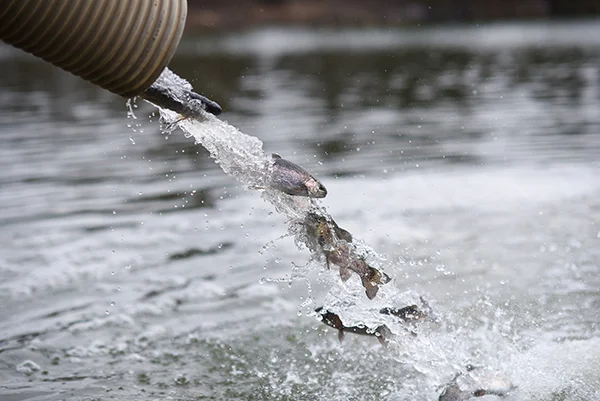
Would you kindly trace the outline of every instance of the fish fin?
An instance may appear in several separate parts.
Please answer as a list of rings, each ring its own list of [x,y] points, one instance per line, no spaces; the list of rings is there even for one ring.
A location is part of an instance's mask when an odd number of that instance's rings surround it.
[[[338,339],[340,343],[342,343],[344,339],[344,331],[340,329],[339,331],[338,329]]]
[[[389,276],[384,272],[378,269],[371,267],[370,266],[370,271],[369,276],[371,281],[373,282],[381,285],[386,284],[391,280]]]
[[[353,239],[352,234],[346,230],[339,227],[337,227],[335,231],[338,238],[345,241],[349,243],[352,243]]]
[[[384,325],[377,327],[374,333],[381,345],[386,346],[386,335],[387,327]]]
[[[336,222],[332,219],[331,220],[330,227],[333,226],[333,230],[338,238],[339,239],[343,240],[349,243],[352,243],[353,239],[352,234],[346,230],[338,226]]]
[[[366,294],[369,299],[373,299],[376,295],[378,291],[379,288],[377,284],[375,284],[368,279],[369,278],[362,277],[361,279]]]
[[[388,330],[386,326],[381,326],[383,327],[378,328],[376,332],[379,334],[376,336],[381,345],[385,347],[387,346],[387,334],[389,330]]]
[[[340,267],[339,270],[340,276],[343,282],[345,282],[350,278],[352,273],[351,270],[345,267]]]
[[[281,159],[281,156],[280,155],[276,153],[272,153],[271,155],[273,159]]]

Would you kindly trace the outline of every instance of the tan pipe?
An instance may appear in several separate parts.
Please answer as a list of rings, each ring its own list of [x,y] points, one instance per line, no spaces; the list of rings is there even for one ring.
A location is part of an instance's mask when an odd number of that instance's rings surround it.
[[[174,54],[182,35],[187,13],[187,0],[0,0],[0,39],[14,46],[30,53],[101,87],[126,98],[139,95],[157,79]]]

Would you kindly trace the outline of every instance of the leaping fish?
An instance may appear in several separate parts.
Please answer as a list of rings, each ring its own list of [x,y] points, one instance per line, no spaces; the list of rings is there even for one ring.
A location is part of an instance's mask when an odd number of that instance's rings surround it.
[[[386,338],[390,330],[384,325],[379,326],[374,329],[370,329],[365,326],[345,326],[339,316],[334,313],[323,309],[323,307],[320,307],[315,310],[319,315],[322,322],[331,327],[338,330],[338,340],[342,343],[346,332],[348,332],[361,335],[376,336],[379,341],[382,345],[386,345]]]
[[[380,286],[390,281],[389,276],[383,272],[371,266],[362,258],[352,254],[351,245],[353,239],[350,233],[337,225],[334,220],[329,221],[326,217],[313,213],[309,213],[305,220],[305,224],[309,238],[310,244],[314,251],[323,253],[328,269],[331,263],[339,267],[339,273],[342,280],[344,281],[348,280],[353,272],[357,274],[360,278],[366,294],[369,299],[373,299],[376,295]]]
[[[327,190],[321,182],[303,168],[293,163],[282,158],[277,154],[272,154],[270,169],[270,176],[268,181],[268,185],[273,188],[292,196],[301,196],[315,198],[324,198],[327,194]]]
[[[331,327],[338,330],[338,338],[341,343],[346,332],[362,335],[375,336],[382,345],[386,345],[387,340],[392,334],[388,327],[383,324],[372,329],[365,326],[345,326],[339,316],[334,313],[320,307],[315,310],[318,314],[322,322]],[[426,314],[415,305],[411,305],[403,308],[382,308],[379,312],[383,314],[396,316],[404,323],[413,323],[425,319]],[[417,333],[410,332],[414,335]]]

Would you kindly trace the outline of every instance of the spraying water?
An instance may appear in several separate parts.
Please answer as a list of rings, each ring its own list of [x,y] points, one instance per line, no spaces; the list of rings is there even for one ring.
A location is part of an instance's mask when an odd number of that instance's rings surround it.
[[[343,316],[343,326],[357,327],[366,334],[372,334],[382,337],[384,333],[378,328],[385,328],[385,333],[394,335],[390,347],[390,355],[399,362],[410,365],[424,376],[425,382],[436,391],[435,384],[442,383],[455,372],[462,372],[450,382],[457,390],[457,396],[467,400],[471,395],[480,396],[488,394],[505,395],[512,389],[512,383],[501,375],[500,389],[493,393],[476,393],[477,389],[487,386],[493,386],[493,380],[485,377],[471,378],[471,383],[462,387],[474,387],[464,391],[457,384],[457,378],[462,378],[461,374],[473,376],[467,367],[475,347],[482,356],[497,351],[499,346],[506,347],[499,338],[492,344],[487,337],[482,343],[468,341],[460,335],[450,337],[437,335],[434,328],[412,326],[408,330],[405,323],[383,310],[408,304],[418,296],[410,291],[401,291],[394,285],[385,285],[390,278],[378,283],[374,292],[370,292],[367,284],[362,280],[369,299],[365,299],[359,280],[349,279],[350,273],[344,273],[344,259],[339,264],[341,281],[332,274],[326,275],[331,289],[325,299],[323,310]],[[210,114],[201,111],[195,112],[192,119],[168,109],[160,109],[162,122],[170,133],[177,126],[182,129],[187,137],[193,137],[197,143],[206,148],[224,172],[249,188],[261,188],[263,199],[273,205],[276,210],[287,217],[289,224],[288,233],[294,236],[296,244],[312,251],[311,263],[306,264],[305,271],[295,269],[295,278],[305,277],[309,269],[317,267],[321,262],[315,242],[323,241],[321,223],[329,236],[348,237],[347,241],[337,242],[328,240],[331,247],[353,243],[351,234],[339,228],[319,201],[308,197],[289,196],[276,189],[269,187],[268,183],[273,175],[271,159],[262,149],[262,142],[257,138],[244,134],[232,126]],[[379,266],[384,259],[362,241],[345,248],[344,254],[354,254],[353,261],[365,261]],[[190,89],[189,84],[167,70],[160,84],[172,88]],[[438,326],[442,320],[431,315],[428,320],[429,326]],[[325,259],[328,265],[332,254],[325,251]],[[487,366],[495,361],[478,360]],[[492,345],[493,349],[483,352],[483,347]],[[443,400],[460,399],[447,396]],[[462,334],[471,337],[467,331]]]
[[[520,378],[540,374],[530,370],[531,358],[535,359],[538,350],[528,350],[505,334],[511,328],[484,327],[432,301],[435,307],[426,321],[407,327],[406,322],[381,311],[394,307],[413,304],[420,294],[400,290],[402,284],[395,282],[385,286],[388,280],[381,281],[371,295],[363,277],[363,287],[367,289],[368,300],[357,277],[344,272],[344,260],[339,265],[341,279],[330,270],[323,275],[331,289],[324,300],[322,309],[334,317],[341,316],[344,323],[328,324],[340,329],[340,340],[345,326],[350,331],[382,337],[384,333],[393,335],[391,340],[385,339],[387,357],[411,367],[418,375],[412,379],[420,385],[415,389],[408,386],[400,394],[391,394],[391,399],[407,399],[428,393],[431,399],[438,397],[442,401],[455,401],[483,397],[495,398],[509,396],[515,399],[525,399],[550,396],[557,400],[597,391],[579,386],[573,389],[571,377],[553,377],[544,388],[527,388],[516,391]],[[271,158],[263,151],[261,140],[245,134],[223,121],[205,112],[196,113],[194,118],[181,118],[181,114],[161,108],[161,116],[168,129],[181,128],[187,137],[193,137],[197,143],[206,148],[225,173],[234,177],[245,186],[262,190],[262,197],[289,220],[288,233],[294,236],[297,245],[312,252],[311,261],[303,267],[295,267],[291,279],[306,278],[310,269],[322,268],[323,262],[338,261],[332,253],[314,244],[332,236],[336,238],[348,236],[348,242],[332,240],[329,246],[337,247],[351,244],[345,252],[353,254],[354,261],[367,261],[382,272],[384,264],[387,271],[402,272],[402,267],[388,262],[363,242],[353,239],[351,234],[340,228],[318,200],[306,197],[289,196],[267,185],[273,173]],[[166,77],[165,85],[192,88],[174,74]],[[518,360],[521,371],[510,368]],[[554,367],[549,375],[563,374]],[[599,359],[597,355],[592,357],[594,363]],[[513,377],[505,373],[512,370]],[[426,300],[424,306],[430,309]]]

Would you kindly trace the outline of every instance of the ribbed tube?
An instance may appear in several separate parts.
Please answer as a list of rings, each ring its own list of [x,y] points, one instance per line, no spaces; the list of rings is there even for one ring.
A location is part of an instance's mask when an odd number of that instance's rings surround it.
[[[187,0],[0,0],[0,39],[16,47],[28,52],[101,87],[127,98],[139,95],[155,81],[173,56],[182,34],[187,13]]]

